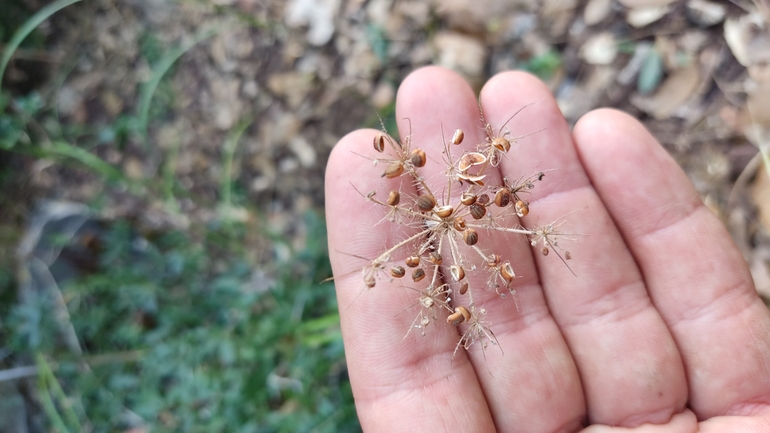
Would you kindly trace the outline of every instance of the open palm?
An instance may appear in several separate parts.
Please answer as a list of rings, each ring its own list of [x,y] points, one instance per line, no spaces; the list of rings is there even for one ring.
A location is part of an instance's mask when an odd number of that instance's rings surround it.
[[[757,296],[745,263],[720,222],[705,208],[683,172],[638,121],[614,110],[598,110],[585,115],[571,132],[547,88],[534,77],[517,71],[496,75],[484,87],[479,98],[487,122],[499,128],[518,108],[533,102],[507,125],[516,135],[546,129],[515,144],[497,168],[493,182],[546,170],[547,176],[531,193],[532,212],[521,221],[529,228],[568,215],[569,231],[584,235],[571,245],[573,275],[555,255],[535,254],[527,242],[513,237],[496,237],[483,246],[502,250],[515,266],[516,299],[502,299],[493,290],[474,295],[476,304],[483,305],[501,349],[483,351],[478,344],[453,356],[460,330],[450,326],[433,327],[423,337],[417,331],[404,338],[415,316],[403,309],[414,302],[414,295],[399,282],[379,281],[376,287],[362,292],[362,274],[350,271],[364,264],[354,256],[373,257],[398,240],[399,228],[382,220],[383,210],[362,198],[352,185],[362,192],[380,189],[387,180],[361,156],[377,157],[371,144],[377,130],[358,130],[344,137],[332,152],[326,172],[326,203],[331,260],[334,271],[349,372],[361,424],[365,431],[540,432],[770,432],[770,313]],[[410,138],[430,155],[441,155],[443,128],[465,130],[464,148],[471,149],[486,138],[479,122],[478,103],[469,85],[453,72],[433,67],[414,71],[400,86],[397,101],[399,131]],[[442,170],[441,164],[428,164],[428,178]]]

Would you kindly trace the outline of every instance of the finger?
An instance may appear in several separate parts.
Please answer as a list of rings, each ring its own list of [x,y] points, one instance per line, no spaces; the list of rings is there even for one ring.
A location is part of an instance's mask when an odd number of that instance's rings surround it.
[[[476,341],[469,353],[493,414],[496,426],[501,431],[551,432],[556,431],[576,431],[585,417],[582,391],[575,367],[562,336],[548,313],[526,239],[520,235],[508,234],[478,227],[479,247],[485,255],[498,254],[510,261],[521,277],[514,281],[515,298],[509,294],[504,298],[493,288],[486,287],[490,276],[483,256],[460,241],[456,253],[469,270],[467,280],[471,288],[465,296],[453,295],[453,302],[473,308],[479,315],[483,307],[487,312],[481,319],[487,322],[502,350],[489,345],[486,351],[482,348],[486,341]],[[425,149],[429,155],[439,155],[446,149],[441,137],[442,128],[450,133],[458,128],[466,132],[462,146],[446,145],[456,158],[463,152],[476,150],[478,145],[485,142],[485,136],[480,124],[477,101],[467,83],[455,73],[434,67],[416,71],[403,82],[398,92],[397,113],[402,137],[411,133],[411,145]],[[445,172],[451,164],[443,164],[439,157],[435,163],[426,165],[424,171],[428,189],[436,191],[448,191]],[[492,167],[484,180],[490,188],[473,188],[465,184],[461,190],[458,182],[453,182],[451,203],[460,209],[457,199],[463,191],[471,190],[478,194],[488,191],[495,193],[491,186],[500,185],[501,179],[496,168]],[[492,206],[484,218],[477,221],[464,213],[467,224],[487,224],[492,213],[500,211]],[[509,292],[499,277],[499,292],[504,295]],[[461,332],[473,332],[473,325],[461,327]],[[454,262],[457,258],[449,251],[443,255]],[[515,220],[508,219],[508,227],[513,226]]]
[[[497,75],[486,84],[481,93],[482,108],[493,125],[502,125],[515,109],[534,102],[509,123],[514,137],[543,128],[547,128],[516,143],[500,166],[504,174],[512,178],[535,168],[546,173],[544,178],[531,193],[530,214],[524,218],[525,225],[531,228],[540,227],[532,240],[538,242],[535,256],[548,305],[567,342],[579,370],[587,403],[588,418],[591,423],[633,427],[646,423],[662,423],[684,408],[687,392],[682,365],[675,344],[664,323],[648,298],[643,281],[632,257],[589,181],[577,156],[568,127],[555,102],[542,82],[527,73],[511,72]],[[567,250],[571,250],[572,260],[567,261]],[[556,232],[581,234],[560,236]]]
[[[327,166],[326,179],[326,203],[330,256],[334,273],[348,368],[359,418],[365,431],[391,431],[394,425],[407,425],[415,431],[432,431],[438,426],[451,426],[461,431],[493,431],[494,427],[481,390],[471,365],[463,353],[452,359],[451,355],[456,342],[456,330],[445,326],[433,327],[430,338],[422,338],[417,331],[403,337],[413,325],[413,310],[404,310],[420,298],[414,293],[425,288],[425,282],[418,283],[388,278],[389,269],[396,263],[403,263],[404,254],[396,251],[388,261],[380,255],[388,248],[418,231],[383,220],[389,207],[376,205],[357,192],[367,193],[376,190],[375,198],[386,198],[390,190],[401,190],[405,194],[410,193],[411,184],[397,179],[380,178],[382,167],[375,167],[367,160],[383,156],[374,151],[372,143],[377,131],[361,130],[345,136],[333,150]],[[385,264],[382,271],[376,273],[376,285],[366,290],[361,269],[378,259]]]
[[[689,405],[700,419],[721,415],[746,414],[766,406],[770,399],[770,316],[754,290],[751,278],[743,259],[722,225],[702,204],[691,183],[672,159],[639,122],[620,112],[602,110],[590,113],[578,122],[574,132],[577,148],[588,174],[641,268],[652,300],[674,336],[684,361],[690,390]]]

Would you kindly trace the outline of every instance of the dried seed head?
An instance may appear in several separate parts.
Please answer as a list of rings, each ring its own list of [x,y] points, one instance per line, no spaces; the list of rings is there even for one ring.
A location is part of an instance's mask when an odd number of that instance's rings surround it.
[[[464,295],[468,290],[468,288],[469,286],[467,282],[463,282],[459,290],[460,295]]]
[[[487,257],[486,262],[487,266],[493,268],[495,268],[499,266],[501,262],[501,256],[496,254],[491,254],[491,255]]]
[[[426,163],[426,153],[421,149],[413,149],[410,154],[410,160],[412,164],[416,167],[423,167]]]
[[[477,203],[475,203],[469,207],[472,217],[477,220],[483,218],[486,213],[486,207]]]
[[[466,226],[465,220],[463,218],[459,217],[455,218],[453,226],[457,231],[461,231],[465,230]]]
[[[378,135],[374,137],[373,144],[374,149],[378,152],[382,153],[384,151],[385,143],[385,139],[383,134],[378,134]]]
[[[387,201],[387,204],[391,206],[395,206],[399,204],[400,200],[400,193],[395,190],[391,190],[389,194]]]
[[[478,241],[478,234],[476,230],[471,228],[467,228],[463,233],[463,238],[465,243],[470,246],[475,245]]]
[[[449,316],[448,315],[447,322],[455,326],[465,321],[470,320],[471,316],[470,312],[464,306],[460,306],[455,308],[455,312]]]
[[[504,262],[500,268],[500,273],[502,277],[506,280],[506,282],[510,284],[511,281],[515,278],[515,274],[510,263],[511,262]]]
[[[465,172],[473,166],[483,164],[487,161],[487,157],[483,154],[479,152],[469,152],[462,155],[460,159],[458,164],[458,168],[460,172]]]
[[[464,137],[464,133],[461,129],[457,129],[454,133],[452,138],[451,143],[455,145],[458,145],[463,141]]]
[[[465,272],[463,268],[461,266],[457,265],[452,265],[450,268],[450,273],[454,279],[455,281],[459,281],[465,278]]]
[[[469,206],[475,203],[478,197],[474,194],[470,193],[465,192],[467,193],[463,193],[460,200],[463,205]]]
[[[442,261],[443,261],[442,257],[440,253],[436,251],[432,251],[429,255],[428,258],[431,263],[435,265],[441,265]]]
[[[527,202],[520,200],[518,200],[515,205],[515,210],[518,216],[521,217],[528,215],[529,211],[529,206]]]
[[[472,175],[465,173],[461,173],[457,175],[458,179],[463,180],[472,184],[479,186],[484,186],[484,184],[483,179],[487,176],[485,175]]]
[[[479,196],[478,195],[477,203],[483,205],[485,205],[489,203],[490,202],[490,198],[488,194],[487,195],[486,193]]]
[[[435,207],[436,203],[436,199],[432,195],[428,194],[424,194],[417,199],[417,205],[420,210],[426,212],[431,210]]]
[[[427,308],[431,308],[434,304],[434,300],[431,297],[427,296],[422,296],[420,300],[421,304],[425,307]]]
[[[422,280],[425,276],[425,272],[423,268],[416,268],[412,273],[412,278],[414,282],[418,282]]]
[[[396,278],[401,278],[405,275],[405,271],[404,267],[400,266],[396,266],[391,269],[391,275]]]
[[[436,208],[434,211],[438,216],[442,218],[446,218],[452,215],[453,211],[453,207],[449,205],[444,205],[446,206],[441,206]]]
[[[416,255],[413,255],[406,258],[405,263],[408,267],[413,268],[419,266],[420,262],[420,257]]]
[[[549,250],[548,247],[544,247],[546,246],[542,247],[541,252],[543,256],[547,256],[549,254]]]
[[[511,198],[511,194],[507,188],[500,188],[495,195],[495,204],[499,207],[504,207],[510,204]]]
[[[403,164],[397,161],[389,164],[382,176],[389,178],[394,178],[399,176],[403,173],[404,169]]]
[[[499,138],[495,138],[492,142],[493,146],[499,150],[506,152],[510,149],[511,145],[510,141],[503,137],[497,137]]]

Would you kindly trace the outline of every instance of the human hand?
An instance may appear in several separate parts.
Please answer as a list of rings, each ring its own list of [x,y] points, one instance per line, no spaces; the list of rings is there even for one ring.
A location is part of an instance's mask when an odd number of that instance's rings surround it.
[[[567,216],[568,231],[585,235],[570,245],[572,274],[556,256],[537,254],[524,239],[496,237],[490,241],[514,263],[516,299],[500,299],[493,289],[475,294],[475,304],[483,305],[502,352],[491,346],[483,353],[480,344],[453,354],[460,334],[453,326],[439,326],[403,337],[412,324],[413,315],[404,309],[416,301],[402,281],[379,280],[374,288],[364,290],[357,256],[371,258],[398,240],[399,229],[383,219],[383,209],[362,198],[353,186],[364,193],[399,180],[382,178],[362,156],[377,158],[371,144],[377,130],[358,130],[344,137],[331,154],[326,173],[326,204],[330,255],[334,272],[349,373],[360,421],[365,431],[540,432],[770,432],[770,314],[756,294],[747,266],[723,226],[705,207],[684,173],[637,120],[619,112],[599,109],[584,116],[571,133],[550,92],[535,78],[522,72],[508,72],[493,77],[482,89],[480,99],[486,121],[498,128],[519,108],[534,101],[507,125],[517,135],[547,128],[515,144],[497,169],[501,177],[517,178],[529,172],[551,170],[531,193],[532,212],[522,220],[527,227]],[[441,155],[441,128],[463,128],[465,150],[484,141],[476,99],[469,85],[453,72],[430,66],[410,74],[398,90],[397,115],[401,137],[408,135],[410,118],[412,141],[431,155]],[[439,174],[441,164],[428,164],[424,169]]]

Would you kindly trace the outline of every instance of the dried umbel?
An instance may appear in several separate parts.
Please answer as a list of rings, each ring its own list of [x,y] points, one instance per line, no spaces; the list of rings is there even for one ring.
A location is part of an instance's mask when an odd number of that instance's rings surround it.
[[[491,290],[499,294],[501,299],[515,293],[516,265],[507,254],[507,250],[494,251],[494,246],[503,247],[510,242],[492,242],[501,236],[519,236],[530,243],[534,251],[543,256],[558,256],[564,263],[571,258],[570,253],[562,250],[557,240],[564,235],[557,230],[563,222],[550,224],[531,229],[524,225],[533,205],[526,197],[545,176],[542,172],[523,176],[514,182],[506,178],[497,181],[497,167],[523,136],[511,137],[505,128],[511,118],[496,130],[481,115],[485,140],[479,143],[469,143],[464,131],[458,128],[444,144],[442,154],[429,156],[426,146],[414,147],[410,135],[399,143],[383,131],[373,138],[373,147],[378,157],[372,161],[379,166],[389,192],[385,201],[379,200],[376,189],[365,195],[366,199],[382,207],[390,223],[403,225],[403,237],[387,247],[363,269],[363,286],[379,291],[378,280],[385,279],[418,294],[413,308],[419,309],[410,329],[420,329],[423,336],[431,323],[458,326],[461,333],[456,347],[468,348],[478,341],[484,347],[497,342],[485,318],[486,310],[475,303],[474,298],[479,292]],[[438,161],[443,161],[444,167],[436,167],[430,171],[444,173],[446,180],[426,179],[425,170]]]

